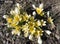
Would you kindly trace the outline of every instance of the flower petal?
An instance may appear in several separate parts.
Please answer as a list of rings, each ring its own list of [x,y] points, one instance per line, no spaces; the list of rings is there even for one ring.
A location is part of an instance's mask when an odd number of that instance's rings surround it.
[[[43,9],[43,4],[42,2],[39,6],[39,8]]]
[[[36,14],[35,10],[32,14],[35,16]]]
[[[47,30],[44,31],[49,35],[51,34],[51,31]]]
[[[33,36],[34,35],[29,35],[29,39],[32,40]]]
[[[42,42],[41,37],[38,37],[38,44],[42,44]]]
[[[34,4],[33,3],[32,6],[35,10],[36,8]]]
[[[5,20],[8,16],[7,15],[3,15],[3,17]]]
[[[47,15],[49,18],[49,12],[48,10]]]

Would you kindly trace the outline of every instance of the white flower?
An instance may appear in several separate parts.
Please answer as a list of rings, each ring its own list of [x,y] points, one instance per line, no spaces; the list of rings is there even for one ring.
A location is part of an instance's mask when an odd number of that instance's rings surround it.
[[[38,37],[38,44],[42,44],[42,42],[41,37]]]
[[[51,31],[47,30],[44,31],[49,35],[51,34]]]

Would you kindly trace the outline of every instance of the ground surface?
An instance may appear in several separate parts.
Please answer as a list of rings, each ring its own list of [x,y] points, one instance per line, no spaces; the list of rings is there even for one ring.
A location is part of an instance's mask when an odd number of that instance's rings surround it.
[[[38,5],[40,2],[39,0],[0,0],[0,44],[37,44],[37,42],[36,41],[33,41],[33,42],[27,39],[27,38],[24,38],[24,37],[19,37],[17,36],[16,37],[11,35],[11,33],[9,31],[8,32],[6,26],[4,24],[5,23],[5,20],[1,17],[6,14],[7,11],[10,11],[11,8],[12,8],[12,6],[14,6],[14,5],[16,2],[19,2],[25,8],[27,9],[27,7],[29,7],[31,4],[35,4]],[[51,10],[53,12],[53,15],[52,16],[55,19],[54,21],[56,26],[56,30],[54,30],[50,36],[48,36],[46,40],[43,40],[43,44],[60,44],[60,17],[59,17],[60,16],[60,0],[41,0],[43,2],[46,9],[48,7],[51,6]],[[26,6],[27,6],[27,7]]]

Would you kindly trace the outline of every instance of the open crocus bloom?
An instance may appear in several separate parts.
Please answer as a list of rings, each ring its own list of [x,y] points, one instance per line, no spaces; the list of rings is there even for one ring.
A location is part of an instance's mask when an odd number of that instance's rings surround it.
[[[48,23],[54,24],[53,23],[53,19],[50,17],[48,17],[48,21],[47,19]]]
[[[36,10],[37,14],[40,14],[38,15],[43,16],[44,15],[43,8],[43,3],[42,3],[38,6],[40,7],[36,7],[33,3],[32,7]]]
[[[47,12],[48,20],[47,18],[48,23],[53,24],[53,19],[52,19],[50,15],[49,17],[49,11]]]

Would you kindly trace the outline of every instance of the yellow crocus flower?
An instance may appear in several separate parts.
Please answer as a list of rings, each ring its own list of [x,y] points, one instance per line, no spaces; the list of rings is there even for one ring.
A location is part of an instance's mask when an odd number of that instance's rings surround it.
[[[12,23],[12,18],[8,18],[6,19],[8,23]]]
[[[41,8],[36,8],[36,12],[39,14],[41,14],[42,10]]]
[[[31,22],[30,21],[29,26],[33,26],[32,27],[36,24],[34,22]]]
[[[37,15],[38,14],[41,16],[45,15],[44,14],[43,10],[40,8],[36,8]]]
[[[40,31],[35,31],[34,36],[35,34],[35,38],[36,37],[40,36]]]
[[[42,3],[38,6],[40,7],[35,7],[35,5],[32,5],[35,10],[36,10],[37,14],[40,14],[38,15],[43,16],[44,15],[43,8],[43,3]]]
[[[50,17],[49,16],[47,20],[49,24],[50,23],[53,24],[53,19]]]
[[[34,27],[30,27],[29,30],[30,33],[33,34],[35,33],[35,28]]]
[[[41,28],[40,30],[36,30],[34,35],[36,36],[34,37],[42,36],[43,34],[43,30]]]

